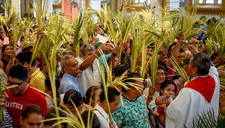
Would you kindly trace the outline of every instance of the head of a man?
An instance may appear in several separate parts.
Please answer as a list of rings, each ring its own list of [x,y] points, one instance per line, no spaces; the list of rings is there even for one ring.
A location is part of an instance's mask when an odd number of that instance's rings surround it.
[[[118,104],[119,106],[120,100],[120,92],[116,89],[112,87],[108,87],[108,96],[109,104],[111,112],[112,113],[118,109],[119,108]],[[105,105],[103,106],[106,106],[105,94],[103,90],[100,95],[100,103]],[[108,113],[108,109],[106,112]]]
[[[85,44],[81,47],[80,52],[81,50],[81,58],[84,60],[93,54],[95,50],[95,46],[94,48],[91,44]]]
[[[198,46],[199,48],[199,41],[196,39],[192,39],[192,43],[191,41],[192,45],[194,45],[196,48]]]
[[[17,54],[16,58],[17,58],[19,64],[26,66],[28,66],[30,63],[32,56],[32,52],[27,50],[26,50],[24,51],[23,51],[18,54]],[[31,65],[31,66],[35,66],[36,64],[36,60],[34,59]]]
[[[211,60],[209,56],[207,54],[203,53],[195,53],[193,56],[189,65],[189,70],[188,68],[187,74],[191,76],[191,77],[202,76],[208,75],[210,68],[211,64]]]
[[[70,55],[65,55],[61,60],[61,65],[64,72],[73,76],[76,77],[79,72],[80,74],[80,68],[78,64],[78,62],[75,58],[74,56]]]
[[[37,128],[41,128],[42,120],[42,111],[39,106],[35,104],[30,104],[32,105],[29,105],[25,107],[23,113],[21,118],[20,116],[20,124],[21,124],[23,128],[33,128],[33,127]]]
[[[14,85],[18,85],[17,87],[13,88],[11,88],[12,93],[15,95],[20,95],[24,93],[26,91],[27,87],[28,86],[29,86],[26,80],[27,80],[28,76],[27,71],[25,67],[21,65],[15,65],[17,66],[13,66],[9,71],[9,74],[8,83],[10,86]]]

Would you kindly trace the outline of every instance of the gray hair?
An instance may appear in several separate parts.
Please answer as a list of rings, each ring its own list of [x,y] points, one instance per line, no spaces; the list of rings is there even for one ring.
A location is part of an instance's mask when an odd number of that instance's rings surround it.
[[[95,51],[95,47],[94,47],[90,44],[84,44],[81,48],[80,50],[81,54],[85,55],[87,51]]]
[[[63,68],[68,66],[66,61],[71,58],[74,58],[74,56],[70,55],[66,55],[62,57],[64,58],[61,59],[61,67]]]
[[[197,69],[197,73],[200,75],[208,75],[211,65],[211,60],[209,56],[207,54],[203,53],[195,53],[193,56],[193,58],[191,62],[192,66],[192,67],[196,67]]]

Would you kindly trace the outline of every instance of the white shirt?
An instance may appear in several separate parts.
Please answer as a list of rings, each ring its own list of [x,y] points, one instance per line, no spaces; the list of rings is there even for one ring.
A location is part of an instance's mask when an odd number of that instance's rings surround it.
[[[211,66],[209,73],[210,76],[214,78],[215,82],[215,89],[210,103],[206,100],[204,96],[197,91],[194,90],[189,88],[183,88],[180,92],[178,96],[176,98],[169,106],[167,110],[166,125],[167,128],[183,128],[184,126],[191,127],[193,126],[193,120],[198,120],[199,115],[201,116],[203,112],[206,113],[210,110],[213,110],[216,118],[217,116],[218,118],[219,104],[220,84],[219,76],[217,70],[214,66]],[[199,76],[192,79],[192,80],[197,78],[200,77],[206,77],[204,76]]]
[[[96,59],[95,59],[92,65],[93,71],[90,67],[90,66],[86,69],[81,71],[77,76],[78,81],[77,81],[79,85],[81,90],[84,94],[83,94],[84,96],[86,92],[89,87],[94,86],[100,86],[101,84],[101,78],[100,74],[98,70],[97,64],[99,64],[98,60]],[[77,57],[76,59],[77,59],[79,65],[84,61],[81,57]]]
[[[98,118],[101,125],[101,128],[110,128],[109,123],[110,122],[109,115],[105,112],[103,108],[97,104],[96,105],[94,111],[94,112]],[[113,119],[114,124],[115,123],[115,128],[118,128],[116,124]]]

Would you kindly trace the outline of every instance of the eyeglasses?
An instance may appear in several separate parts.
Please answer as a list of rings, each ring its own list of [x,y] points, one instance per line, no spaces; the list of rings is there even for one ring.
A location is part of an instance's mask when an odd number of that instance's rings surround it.
[[[166,74],[163,73],[159,74],[161,73],[157,73],[156,76],[164,76]]]
[[[18,85],[19,86],[25,82],[25,79],[23,82],[19,83],[13,83],[8,80],[9,85]]]

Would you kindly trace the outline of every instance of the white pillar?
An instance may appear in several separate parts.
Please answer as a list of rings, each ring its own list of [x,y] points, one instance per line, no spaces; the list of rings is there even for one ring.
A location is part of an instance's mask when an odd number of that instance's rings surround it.
[[[47,2],[47,15],[46,14],[47,20],[51,12],[52,14],[53,12],[53,0],[42,0],[42,6],[45,6],[46,7],[44,4]],[[34,4],[36,2],[39,2],[39,0],[33,0]],[[34,9],[34,17],[36,17],[36,14]],[[36,4],[33,5],[36,6]],[[46,1],[46,2],[45,3],[45,1]]]
[[[11,0],[11,5],[16,8],[16,12],[17,12],[19,17],[21,17],[21,4],[20,0]]]

